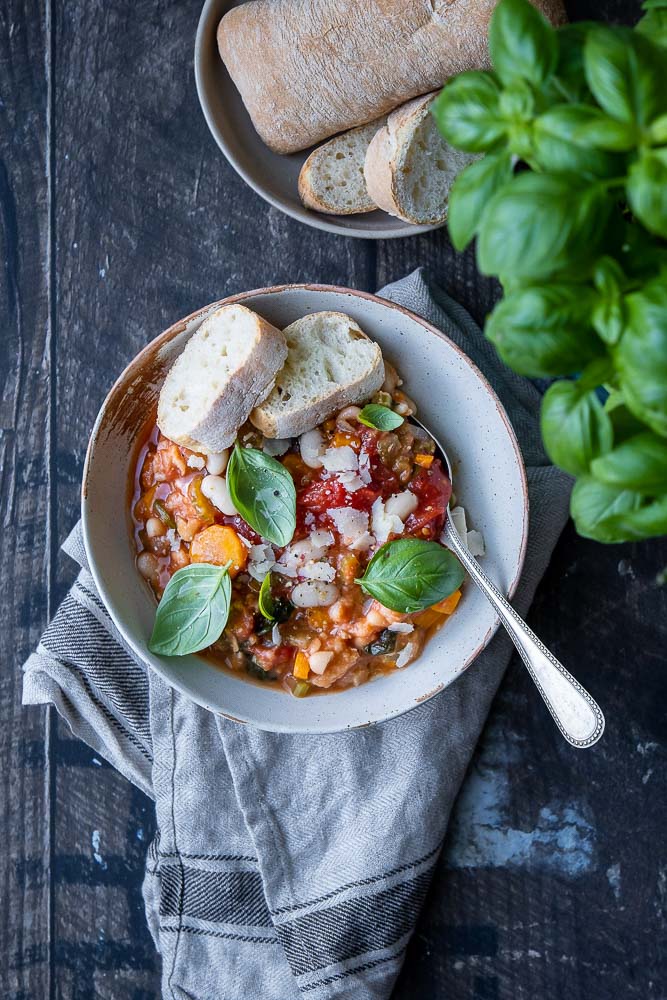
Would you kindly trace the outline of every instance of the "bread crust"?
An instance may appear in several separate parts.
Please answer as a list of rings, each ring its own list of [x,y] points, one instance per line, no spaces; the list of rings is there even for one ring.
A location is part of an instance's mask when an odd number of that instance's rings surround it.
[[[274,387],[277,373],[283,366],[287,357],[287,345],[282,332],[251,310],[237,303],[224,306],[210,315],[192,336],[196,337],[204,328],[206,323],[213,321],[227,310],[242,310],[252,317],[256,331],[255,343],[243,366],[226,382],[204,416],[196,425],[175,433],[172,425],[173,415],[167,411],[167,398],[169,390],[176,380],[187,376],[184,370],[187,361],[180,365],[180,357],[167,375],[160,394],[157,422],[163,433],[178,444],[198,452],[217,453],[230,446],[236,438],[239,427],[245,422],[254,406],[264,401]]]
[[[351,323],[375,349],[373,361],[369,370],[353,381],[338,385],[335,389],[324,394],[295,412],[273,412],[263,407],[255,408],[250,415],[251,422],[268,438],[283,438],[296,437],[318,425],[340,409],[346,406],[367,401],[380,387],[384,380],[384,364],[380,347],[358,328],[357,324],[346,314],[333,311],[327,311],[316,315],[338,318],[349,325]],[[307,316],[295,323],[307,321],[311,318]]]
[[[389,115],[386,125],[378,132],[369,145],[364,166],[364,174],[369,194],[380,208],[392,215],[412,224],[438,224],[445,221],[447,214],[447,202],[443,202],[443,210],[438,216],[417,219],[409,214],[400,201],[397,180],[399,171],[416,129],[429,112],[430,105],[437,95],[437,91],[408,102]]]
[[[349,0],[342,6],[331,0],[252,0],[227,12],[219,24],[217,37],[220,54],[262,139],[274,151],[285,154],[301,150],[346,129],[368,123],[414,97],[441,87],[447,78],[463,70],[485,68],[489,63],[487,39],[488,23],[497,0]],[[555,24],[566,20],[561,0],[530,0]]]
[[[336,136],[314,150],[305,161],[299,175],[298,184],[299,195],[304,206],[312,210],[328,214],[341,215],[361,214],[373,211],[378,207],[367,192],[364,200],[350,207],[344,208],[336,205],[331,201],[327,202],[317,193],[314,182],[313,173],[319,161],[331,156],[335,156],[336,148],[340,143],[355,137],[355,133],[361,134],[367,126],[361,126]],[[382,122],[380,120],[377,127],[380,128]]]

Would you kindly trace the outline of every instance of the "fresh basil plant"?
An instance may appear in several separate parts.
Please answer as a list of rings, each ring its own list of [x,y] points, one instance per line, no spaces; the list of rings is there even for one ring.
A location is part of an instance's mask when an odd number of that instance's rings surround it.
[[[554,462],[577,478],[570,509],[580,534],[605,542],[641,539],[667,533],[667,0],[644,0],[644,16],[634,30],[587,22],[554,29],[528,0],[500,0],[491,19],[488,38],[493,70],[462,73],[447,83],[432,108],[443,136],[455,147],[481,155],[457,177],[449,197],[449,231],[454,246],[461,251],[476,237],[479,270],[499,278],[505,294],[486,321],[486,333],[505,362],[517,372],[533,377],[570,376],[546,390],[541,423],[545,447]]]
[[[462,565],[450,551],[436,542],[410,538],[389,541],[381,546],[370,561],[362,578],[356,580],[363,590],[386,607],[399,613],[414,613],[428,608],[449,596],[462,585],[465,574]]]
[[[149,648],[153,652],[161,655],[180,656],[199,651],[208,647],[220,637],[227,623],[231,599],[231,582],[228,572],[231,562],[223,566],[201,563],[195,563],[182,568],[171,577],[158,606]]]
[[[242,517],[256,532],[277,545],[285,546],[292,540],[296,525],[296,493],[293,480],[287,469],[277,460],[254,448],[242,448],[237,442],[228,463],[227,472],[227,484],[232,501]]]

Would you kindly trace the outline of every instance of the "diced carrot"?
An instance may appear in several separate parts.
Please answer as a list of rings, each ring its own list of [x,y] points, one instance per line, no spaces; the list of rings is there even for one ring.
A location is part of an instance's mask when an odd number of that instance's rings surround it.
[[[309,476],[312,470],[310,469],[298,454],[292,452],[287,454],[280,460],[292,477],[297,483],[305,477]]]
[[[331,446],[336,448],[340,447],[349,446],[354,450],[359,452],[361,445],[361,440],[355,435],[341,431],[337,431],[333,436],[331,440]]]
[[[245,567],[248,559],[248,548],[244,544],[235,530],[231,526],[213,525],[198,532],[191,544],[190,554],[192,562],[205,562],[217,565],[224,565],[230,561],[229,575],[233,578]]]
[[[461,597],[461,590],[457,590],[437,604],[433,606],[432,610],[449,615],[456,609]]]
[[[308,657],[303,652],[299,651],[296,656],[293,672],[294,677],[300,680],[305,680],[308,678],[310,669]]]
[[[199,519],[205,523],[212,524],[215,519],[215,511],[213,505],[203,493],[201,487],[204,477],[199,476],[192,479],[188,488],[188,494],[197,512]]]
[[[442,622],[444,616],[439,612],[432,609],[427,609],[414,618],[414,623],[423,628],[429,628],[438,623]]]
[[[423,454],[419,453],[414,456],[415,463],[421,467],[428,469],[432,464],[434,459],[434,455]]]

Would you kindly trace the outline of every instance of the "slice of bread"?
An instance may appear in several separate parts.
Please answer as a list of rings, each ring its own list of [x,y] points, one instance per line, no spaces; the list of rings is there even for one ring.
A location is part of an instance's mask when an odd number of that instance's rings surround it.
[[[220,452],[232,444],[239,428],[246,420],[251,410],[271,392],[277,372],[281,369],[287,357],[287,346],[283,333],[246,307],[238,304],[230,304],[222,307],[209,315],[189,340],[184,350],[167,375],[159,396],[157,423],[162,433],[175,442],[191,449],[208,453]]]
[[[377,206],[369,196],[364,175],[364,163],[369,144],[376,133],[386,122],[386,115],[366,125],[352,129],[335,137],[313,151],[306,160],[299,175],[298,187],[301,200],[306,207],[316,211],[337,215],[365,213],[375,210]]]
[[[389,115],[386,126],[380,129],[371,141],[365,158],[364,173],[369,194],[378,206],[390,214],[410,223],[423,225],[444,223],[447,216],[447,198],[455,176],[476,157],[454,149],[442,137],[430,112],[430,106],[438,93],[434,92],[408,102]]]
[[[343,313],[328,311],[308,315],[294,322],[283,331],[288,345],[288,356],[284,367],[277,377],[275,387],[263,403],[255,408],[250,416],[252,422],[268,438],[287,438],[297,436],[314,427],[344,406],[367,401],[380,387],[384,379],[384,366],[380,347],[366,336],[353,319]]]

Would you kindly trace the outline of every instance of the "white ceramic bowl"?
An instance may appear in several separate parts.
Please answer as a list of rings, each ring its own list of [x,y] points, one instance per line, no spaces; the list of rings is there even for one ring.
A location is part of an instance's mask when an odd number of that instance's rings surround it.
[[[150,343],[127,367],[104,402],[91,436],[83,479],[82,513],[85,544],[91,569],[100,593],[118,629],[136,653],[174,687],[211,710],[267,730],[298,732],[331,732],[378,722],[405,712],[449,685],[475,658],[498,628],[492,609],[474,585],[468,582],[456,613],[426,646],[422,656],[408,667],[349,690],[299,699],[273,687],[249,682],[222,671],[198,656],[158,657],[147,649],[156,607],[152,593],[136,571],[128,510],[128,489],[138,433],[153,410],[164,375],[215,303],[180,321]],[[409,311],[369,294],[330,286],[294,285],[251,291],[224,301],[241,301],[280,328],[308,313],[323,310],[346,311],[376,341],[404,378],[407,393],[417,401],[418,415],[443,442],[453,463],[456,495],[466,507],[471,525],[483,532],[487,547],[484,567],[503,592],[512,596],[521,572],[526,547],[528,506],[525,474],[518,445],[506,415],[493,390],[472,362],[445,336]]]
[[[206,0],[201,14],[196,37],[194,62],[197,91],[203,112],[213,137],[230,163],[251,188],[270,204],[297,220],[319,229],[348,236],[367,238],[389,238],[414,235],[432,230],[438,226],[414,226],[395,218],[380,210],[359,215],[335,216],[310,211],[303,206],[299,198],[297,185],[300,170],[310,150],[286,156],[275,153],[266,146],[257,134],[238,92],[223,64],[217,49],[216,34],[219,22],[226,11],[239,4],[240,0]]]

